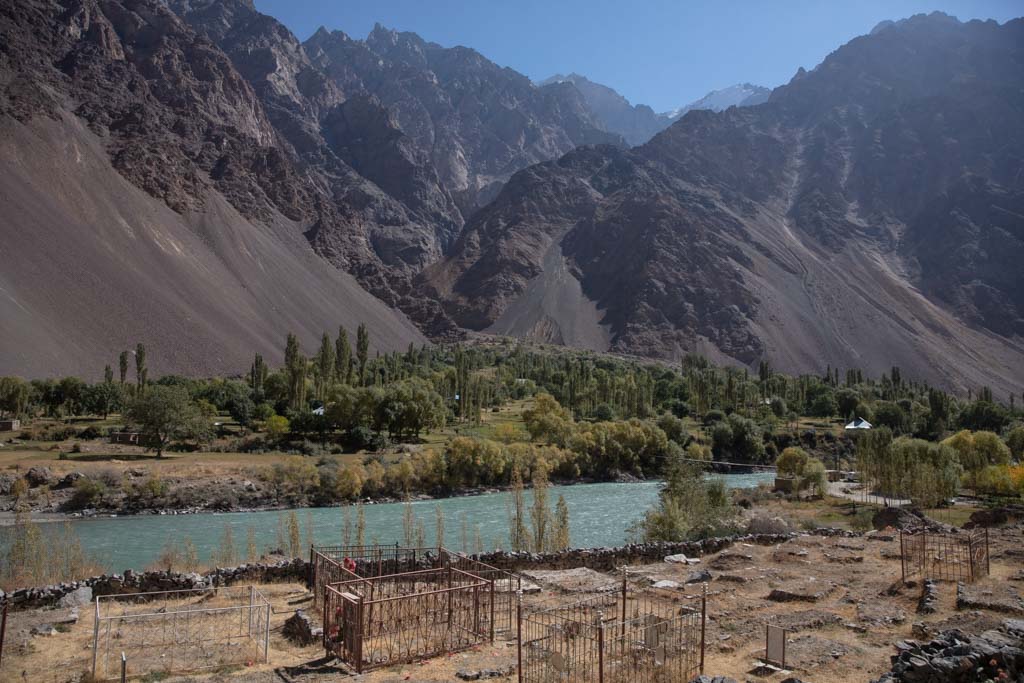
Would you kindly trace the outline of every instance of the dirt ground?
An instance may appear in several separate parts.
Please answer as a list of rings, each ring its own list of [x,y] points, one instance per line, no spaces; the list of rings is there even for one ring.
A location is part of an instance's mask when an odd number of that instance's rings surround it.
[[[780,681],[790,674],[809,681],[864,682],[887,671],[896,640],[925,638],[951,626],[978,633],[1013,615],[994,607],[957,610],[955,583],[939,584],[939,608],[933,615],[916,614],[921,585],[905,586],[900,582],[899,539],[883,533],[856,538],[800,537],[777,546],[736,545],[691,565],[662,562],[629,567],[630,590],[656,593],[667,600],[682,595],[699,596],[703,569],[709,573],[706,672],[746,680]],[[146,680],[227,681],[232,683],[297,682],[357,680],[368,683],[456,681],[456,671],[505,668],[512,673],[496,680],[514,680],[515,642],[500,638],[494,643],[427,661],[380,670],[354,677],[335,661],[325,661],[320,646],[296,647],[285,640],[280,631],[285,620],[297,608],[310,606],[302,585],[280,584],[259,587],[273,605],[269,664],[251,663],[201,675]],[[67,609],[11,613],[0,679],[62,683],[75,680],[90,664],[93,621],[91,607],[85,607],[77,624],[59,626],[53,635],[29,635],[29,629],[42,623],[54,624],[67,615]],[[1024,587],[1024,526],[991,530],[991,575],[970,587],[974,594],[992,596],[993,601],[1019,605]],[[573,571],[529,573],[542,590],[524,597],[527,607],[575,601],[619,585],[621,574]],[[789,629],[787,652],[789,674],[758,675],[753,672],[764,651],[765,624],[772,623]],[[656,592],[651,586],[656,581],[676,581],[681,587]]]

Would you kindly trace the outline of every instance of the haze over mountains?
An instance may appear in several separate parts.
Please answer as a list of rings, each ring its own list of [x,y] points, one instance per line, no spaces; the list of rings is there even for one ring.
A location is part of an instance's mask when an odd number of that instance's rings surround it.
[[[642,144],[667,127],[687,112],[696,109],[721,111],[732,106],[751,106],[765,102],[771,91],[767,88],[744,83],[713,91],[696,101],[669,112],[657,113],[649,106],[642,104],[632,105],[627,99],[610,87],[594,82],[579,74],[573,73],[567,75],[558,74],[538,83],[541,87],[563,83],[571,83],[582,95],[588,107],[598,122],[605,130],[622,136],[630,146]]]
[[[0,7],[0,187],[4,268],[0,272],[0,374],[50,375],[101,366],[137,340],[149,344],[155,371],[207,372],[242,369],[255,350],[275,359],[287,330],[311,345],[321,331],[366,321],[380,350],[476,330],[665,358],[696,350],[728,363],[753,364],[764,358],[786,371],[822,371],[827,364],[879,372],[892,366],[953,388],[988,384],[999,392],[1024,384],[1024,23],[960,22],[944,15],[919,16],[886,25],[849,43],[769,96],[744,86],[710,95],[673,122],[575,74],[539,86],[466,47],[447,48],[378,26],[364,41],[323,29],[304,42],[245,0],[19,0]]]

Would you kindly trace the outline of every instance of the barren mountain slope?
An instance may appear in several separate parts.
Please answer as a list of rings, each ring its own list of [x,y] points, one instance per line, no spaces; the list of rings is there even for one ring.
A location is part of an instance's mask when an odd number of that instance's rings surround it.
[[[104,363],[115,364],[117,353],[141,341],[147,344],[152,371],[197,373],[244,372],[255,351],[279,361],[286,332],[295,332],[310,353],[323,330],[334,334],[340,324],[353,331],[360,322],[367,323],[375,347],[382,351],[404,349],[408,343],[426,341],[413,325],[360,288],[356,282],[315,255],[294,222],[278,215],[265,222],[248,221],[212,190],[202,210],[179,215],[123,179],[110,165],[100,140],[72,117],[65,117],[24,125],[7,119],[0,126],[0,191],[5,211],[0,226],[4,265],[0,275],[0,374],[47,376],[66,374],[101,375]]]
[[[672,358],[696,349],[721,360],[750,364],[765,358],[788,371],[820,371],[828,364],[880,373],[893,365],[951,388],[987,384],[1003,392],[1024,383],[1024,269],[1019,267],[1024,241],[1024,176],[1024,21],[961,23],[945,15],[917,16],[842,46],[811,73],[800,73],[764,105],[720,112],[693,111],[643,146],[627,151],[606,147],[581,149],[514,175],[497,199],[473,218],[448,258],[424,272],[422,282],[436,291],[457,323],[476,329],[489,329],[524,298],[543,300],[537,284],[563,281],[545,276],[551,248],[559,249],[611,334],[611,349]],[[536,331],[518,330],[523,335],[556,338],[557,318]],[[558,298],[571,290],[560,283],[547,298]]]
[[[154,371],[242,371],[255,350],[276,358],[286,331],[303,332],[303,341],[311,345],[319,332],[366,320],[382,349],[424,339],[407,321],[314,254],[302,232],[312,223],[352,227],[352,218],[321,201],[278,145],[278,137],[251,89],[216,48],[199,39],[158,2],[67,0],[63,4],[28,1],[0,6],[0,123],[3,133],[3,272],[2,372],[37,375],[90,370],[96,374],[124,348],[141,340],[153,350]]]

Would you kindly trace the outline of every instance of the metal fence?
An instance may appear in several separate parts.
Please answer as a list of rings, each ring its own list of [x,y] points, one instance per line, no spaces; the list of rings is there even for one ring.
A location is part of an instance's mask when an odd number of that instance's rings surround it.
[[[940,581],[973,582],[990,573],[988,529],[978,529],[973,531],[954,533],[942,533],[923,531],[915,533],[900,532],[902,578],[904,583],[916,576]]]
[[[326,586],[324,612],[324,643],[327,651],[355,668],[358,673],[374,668],[409,662],[467,648],[494,639],[494,583],[450,566],[441,568],[421,570],[392,575],[356,579]]]
[[[476,560],[469,556],[442,548],[441,553],[442,566],[450,566],[494,583],[495,619],[495,627],[498,632],[511,633],[516,626],[517,602],[516,596],[522,588],[522,578],[516,574]]]
[[[672,681],[688,681],[703,672],[707,600],[706,584],[700,596],[681,601],[648,594],[609,593],[575,603],[526,614],[520,602],[517,619],[519,683],[658,683]]]
[[[322,608],[326,585],[359,578],[366,578],[390,575],[438,566],[441,553],[438,548],[417,548],[401,547],[398,543],[391,545],[362,545],[310,546],[310,571],[309,586],[313,593],[314,605],[318,608]]]
[[[122,652],[127,660],[128,675],[132,676],[192,672],[255,661],[267,661],[271,612],[270,602],[254,587],[229,587],[103,596],[96,597],[92,657],[92,673],[96,679],[111,680],[120,677]]]

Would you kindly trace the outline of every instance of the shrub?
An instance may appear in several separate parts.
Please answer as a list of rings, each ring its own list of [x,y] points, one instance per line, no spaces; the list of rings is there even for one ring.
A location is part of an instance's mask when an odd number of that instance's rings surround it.
[[[77,480],[74,485],[74,492],[67,505],[73,509],[80,509],[93,507],[97,507],[102,501],[107,492],[107,486],[101,481],[86,477]]]

